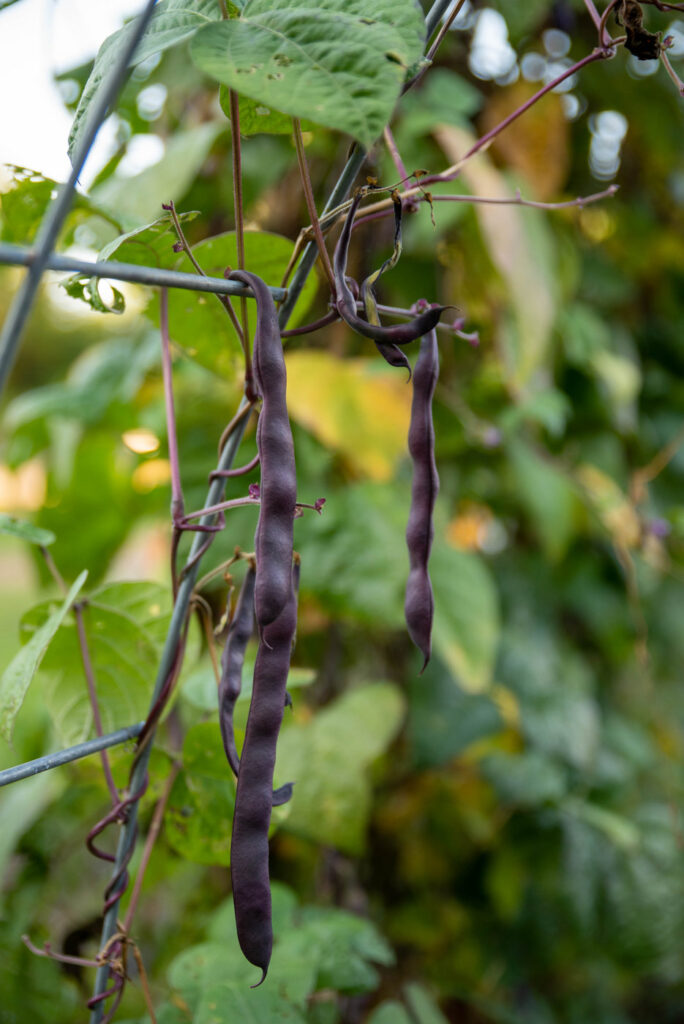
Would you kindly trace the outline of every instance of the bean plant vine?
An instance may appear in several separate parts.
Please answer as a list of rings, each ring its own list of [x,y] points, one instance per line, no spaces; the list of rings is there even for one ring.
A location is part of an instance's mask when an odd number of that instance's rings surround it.
[[[243,393],[227,424],[217,429],[218,458],[203,508],[187,511],[180,471],[183,436],[177,431],[173,379],[173,320],[166,286],[159,293],[159,329],[171,490],[170,582],[175,605],[149,710],[136,741],[125,785],[117,785],[106,749],[99,754],[112,804],[87,833],[87,850],[113,867],[103,903],[104,928],[96,958],[70,957],[24,939],[32,953],[98,972],[93,996],[87,1001],[93,1023],[114,1020],[134,962],[151,1020],[155,1012],[141,953],[134,938],[134,917],[172,788],[182,764],[177,748],[156,801],[125,914],[120,911],[136,846],[138,804],[150,785],[149,764],[159,723],[173,721],[172,699],[188,646],[192,618],[199,622],[217,679],[218,717],[228,777],[237,779],[229,861],[238,940],[246,959],[262,971],[253,988],[265,981],[274,949],[268,841],[273,809],[297,799],[297,779],[274,780],[277,741],[285,710],[292,702],[287,679],[296,639],[299,585],[306,582],[307,565],[293,545],[296,518],[327,514],[326,497],[298,491],[295,444],[288,409],[285,352],[290,338],[318,334],[342,321],[404,378],[411,411],[407,445],[413,477],[406,535],[409,570],[405,587],[405,627],[426,668],[431,658],[435,600],[429,571],[438,487],[432,403],[438,383],[441,348],[480,340],[460,311],[464,296],[407,294],[404,306],[387,306],[378,300],[386,275],[412,255],[404,244],[404,227],[411,218],[433,214],[442,203],[512,205],[549,210],[581,209],[610,199],[618,189],[613,185],[588,195],[553,203],[525,197],[435,193],[434,187],[458,181],[467,165],[547,94],[625,48],[635,59],[660,61],[675,90],[684,97],[684,86],[667,55],[673,40],[645,27],[663,13],[684,11],[684,4],[644,0],[611,0],[601,8],[585,0],[583,14],[596,28],[596,44],[469,145],[454,163],[444,169],[408,167],[392,132],[393,112],[406,93],[428,81],[440,46],[465,3],[435,3],[426,20],[413,0],[364,4],[329,0],[321,15],[329,29],[354,27],[349,43],[337,38],[339,69],[327,68],[339,92],[346,73],[354,79],[341,105],[325,85],[325,39],[297,19],[317,19],[320,12],[295,2],[284,6],[269,0],[191,4],[160,0],[135,61],[191,39],[192,59],[221,89],[223,107],[230,119],[236,265],[222,268],[232,292],[204,300],[219,303],[240,346]],[[250,266],[242,171],[245,141],[239,123],[255,108],[287,119],[309,223],[302,225],[282,281],[264,280]],[[96,735],[104,735],[84,616],[90,597],[73,596],[46,544],[40,546],[44,562],[74,620]],[[198,580],[201,562],[218,533],[230,535],[232,510],[240,508],[255,516],[254,543]],[[350,274],[350,255],[363,225],[383,223],[393,217],[389,256],[356,280]],[[177,268],[208,276],[186,236],[186,217],[166,196],[158,196],[166,248],[182,261]],[[349,145],[345,167],[310,168],[306,136],[320,125],[339,132]],[[98,77],[131,35],[125,28],[104,45],[83,93],[72,131],[71,152],[80,145]],[[326,295],[325,310],[315,321],[288,327],[291,313],[314,265]],[[235,706],[243,690],[247,647],[256,634],[258,644],[244,744],[239,751],[234,722]],[[97,284],[81,273],[68,283],[69,292],[98,306]],[[226,581],[222,619],[202,593],[207,583],[218,575]],[[257,455],[235,467],[243,437],[256,420]],[[395,181],[379,181],[372,172],[383,149],[397,173]],[[334,172],[341,175],[324,210],[318,212],[316,197]],[[353,51],[360,39],[371,54],[367,81]],[[303,46],[306,67],[298,69],[290,54]],[[106,843],[114,826],[118,831],[116,853]],[[226,485],[242,487],[241,495],[227,497]],[[192,545],[182,559],[186,534],[192,534]],[[273,299],[276,288],[287,289],[283,301]],[[295,74],[301,75],[301,92],[294,90]],[[270,33],[283,41],[274,50]]]

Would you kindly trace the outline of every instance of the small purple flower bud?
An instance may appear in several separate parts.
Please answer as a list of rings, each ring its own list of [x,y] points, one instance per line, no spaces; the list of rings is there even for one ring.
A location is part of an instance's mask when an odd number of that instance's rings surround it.
[[[183,244],[179,241],[173,244],[173,251],[177,253],[179,253],[183,251]]]
[[[171,211],[173,208],[173,203],[162,203],[161,205],[163,210],[167,211]]]
[[[255,500],[260,499],[260,486],[255,483],[250,484],[248,489],[249,497]]]
[[[671,525],[664,517],[654,517],[648,521],[647,526],[648,532],[652,535],[658,538],[666,538],[671,532]]]
[[[490,426],[485,429],[482,436],[482,441],[486,448],[496,448],[501,444],[502,438],[502,434],[500,430],[494,426]]]
[[[414,303],[410,308],[410,312],[415,315],[418,315],[426,311],[432,307],[428,300],[421,298]]]
[[[323,497],[316,500],[314,504],[314,510],[320,514],[321,511],[326,502],[326,498]]]

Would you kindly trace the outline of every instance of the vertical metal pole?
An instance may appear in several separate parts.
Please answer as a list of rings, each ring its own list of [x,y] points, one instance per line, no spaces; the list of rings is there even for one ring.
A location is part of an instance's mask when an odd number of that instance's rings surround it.
[[[60,187],[41,224],[34,247],[34,254],[27,273],[9,311],[0,336],[0,395],[3,390],[13,365],[22,332],[31,309],[40,280],[63,223],[68,213],[76,185],[86,159],[97,134],[128,73],[128,67],[135,50],[148,25],[157,0],[148,0],[136,24],[128,44],[110,73],[98,89],[88,118],[85,131],[73,159],[72,171],[67,182]]]

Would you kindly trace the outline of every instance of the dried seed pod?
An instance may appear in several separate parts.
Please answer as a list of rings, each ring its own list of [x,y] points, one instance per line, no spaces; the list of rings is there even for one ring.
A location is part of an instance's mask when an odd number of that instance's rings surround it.
[[[431,637],[434,603],[433,592],[428,570],[428,563],[434,533],[433,512],[439,488],[439,482],[434,453],[434,429],[432,415],[432,403],[439,370],[439,358],[436,331],[432,330],[422,340],[413,375],[413,395],[408,445],[413,464],[412,499],[406,534],[410,566],[405,595],[405,616],[409,635],[424,657],[423,671],[429,662],[431,654]]]
[[[362,188],[354,196],[335,249],[333,264],[337,296],[335,305],[339,314],[351,328],[361,335],[387,346],[408,344],[434,329],[447,306],[432,307],[408,322],[388,327],[369,323],[358,316],[355,297],[345,277],[348,252],[355,213],[365,193]]]
[[[246,648],[254,629],[254,605],[255,565],[254,560],[250,559],[231,622],[221,660],[221,675],[218,690],[219,721],[224,748],[228,762],[235,776],[239,777],[240,761],[235,741],[234,724],[234,709],[242,688],[242,677]],[[287,783],[272,792],[272,806],[280,806],[292,798],[293,783]]]
[[[261,504],[255,539],[257,565],[255,589],[255,603],[257,622],[261,629],[276,619],[285,605],[292,583],[293,527],[296,498],[296,473],[293,442],[286,402],[286,373],[280,334],[274,302],[267,286],[258,276],[246,271],[234,270],[229,277],[251,286],[257,300],[257,324],[254,343],[254,370],[256,387],[263,400],[257,428],[257,445],[260,457],[261,477],[260,490]]]
[[[272,788],[277,739],[284,711],[287,676],[296,621],[296,603],[291,572],[289,594],[284,606],[276,620],[263,628],[255,666],[253,692],[238,778],[231,844],[231,872],[238,939],[246,959],[263,970],[260,985],[266,976],[272,951],[273,934],[272,930],[268,835],[272,803]]]

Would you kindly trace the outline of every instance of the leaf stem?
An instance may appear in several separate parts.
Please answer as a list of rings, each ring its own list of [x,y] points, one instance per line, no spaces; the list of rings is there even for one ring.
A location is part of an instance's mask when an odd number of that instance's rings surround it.
[[[244,222],[240,128],[239,97],[237,91],[229,89],[232,149],[233,181],[234,211],[236,233],[238,264],[239,269],[245,270]],[[241,298],[241,316],[243,328],[243,345],[245,357],[245,376],[246,384],[252,380],[251,358],[249,340],[249,328],[247,304],[245,298]]]
[[[323,268],[329,283],[333,297],[336,295],[336,291],[333,272],[318,216],[305,152],[300,119],[292,118],[293,132],[301,180],[307,207]]]
[[[168,290],[162,287],[160,297],[160,326],[163,382],[169,458],[171,470],[171,486],[172,490],[171,513],[173,523],[183,516],[184,508],[184,503],[180,473],[179,458],[173,390],[172,367],[168,319]]]

